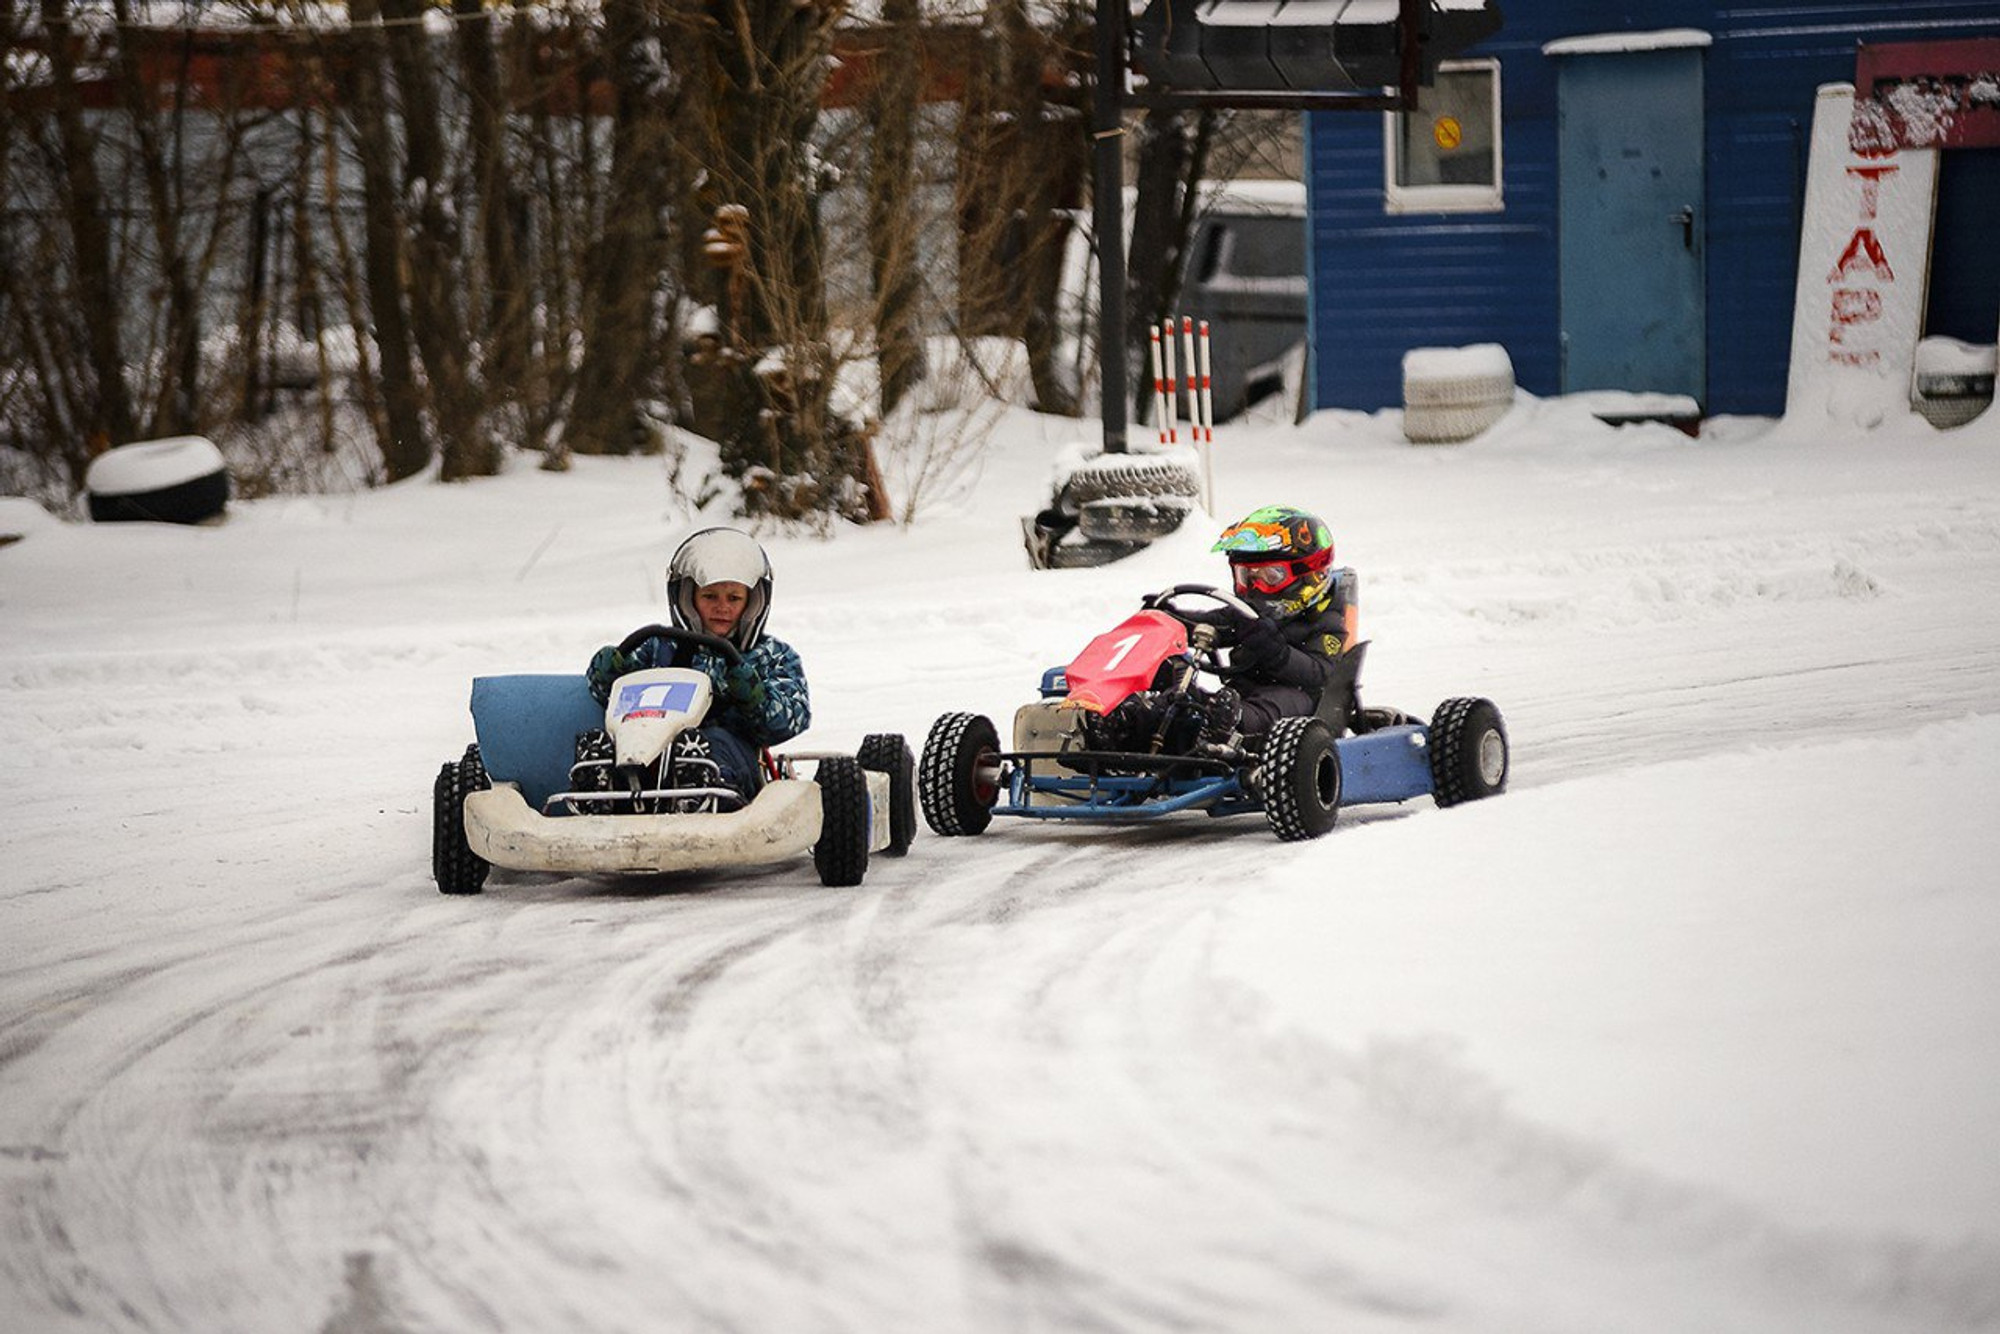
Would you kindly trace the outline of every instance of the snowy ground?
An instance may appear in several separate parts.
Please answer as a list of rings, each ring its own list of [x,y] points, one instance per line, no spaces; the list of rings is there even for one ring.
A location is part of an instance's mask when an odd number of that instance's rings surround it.
[[[659,615],[662,561],[694,519],[668,499],[661,462],[580,460],[574,473],[239,505],[216,529],[59,525],[0,500],[0,627],[0,1330],[419,1331],[1886,1331],[2000,1329],[2000,627],[2000,421],[1941,435],[1914,421],[1853,439],[1788,439],[1761,423],[1721,422],[1699,443],[1662,428],[1599,429],[1576,402],[1524,402],[1485,438],[1458,449],[1401,444],[1394,413],[1220,432],[1217,511],[1296,502],[1325,514],[1361,575],[1371,701],[1425,714],[1446,695],[1487,694],[1505,710],[1516,750],[1510,793],[1473,807],[1348,814],[1324,841],[1281,846],[1256,817],[1120,831],[999,824],[982,840],[920,839],[853,892],[821,889],[805,863],[765,872],[593,882],[495,874],[483,898],[444,899],[428,877],[429,781],[469,738],[466,683],[479,672],[580,669],[591,648]],[[807,662],[823,748],[973,708],[1006,722],[1039,677],[1158,586],[1221,576],[1210,523],[1102,571],[1029,572],[1017,538],[1074,426],[1013,415],[995,433],[974,490],[930,505],[913,526],[770,540],[779,580],[772,626]]]

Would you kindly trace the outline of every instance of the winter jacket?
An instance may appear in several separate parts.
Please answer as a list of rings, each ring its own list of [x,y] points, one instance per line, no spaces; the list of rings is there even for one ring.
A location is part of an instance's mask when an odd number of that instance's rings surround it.
[[[1269,670],[1237,678],[1232,683],[1242,697],[1243,710],[1242,729],[1247,733],[1267,731],[1278,718],[1311,714],[1319,707],[1321,693],[1337,676],[1335,661],[1343,650],[1347,624],[1345,609],[1332,597],[1316,613],[1279,622],[1277,630],[1289,649],[1284,660]]]
[[[733,666],[712,650],[684,645],[677,646],[687,655],[677,664],[675,643],[659,637],[643,640],[632,656],[635,668],[679,665],[707,673],[715,687],[714,699],[703,726],[718,726],[756,747],[767,747],[791,739],[807,729],[811,721],[807,683],[799,657],[789,645],[767,634]]]

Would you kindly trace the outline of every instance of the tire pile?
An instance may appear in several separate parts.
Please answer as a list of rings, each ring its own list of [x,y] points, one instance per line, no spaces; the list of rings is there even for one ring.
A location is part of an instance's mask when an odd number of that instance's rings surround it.
[[[1498,423],[1513,402],[1515,382],[1511,364],[1504,351],[1491,344],[1459,349],[1419,349],[1406,356],[1403,363],[1404,435],[1413,443],[1459,443]]]
[[[1058,489],[1049,508],[1024,521],[1024,536],[1032,564],[1037,568],[1078,568],[1104,565],[1131,554],[1179,528],[1194,507],[1201,490],[1195,470],[1177,461],[1135,456],[1128,461],[1100,464],[1072,472]]]

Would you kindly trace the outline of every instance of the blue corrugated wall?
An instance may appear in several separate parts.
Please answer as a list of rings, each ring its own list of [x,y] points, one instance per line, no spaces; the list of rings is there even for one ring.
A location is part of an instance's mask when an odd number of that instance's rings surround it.
[[[1314,113],[1307,118],[1307,171],[1310,196],[1314,401],[1318,406],[1372,409],[1401,405],[1401,356],[1411,348],[1497,341],[1509,350],[1520,386],[1541,396],[1559,391],[1556,224],[1556,65],[1540,48],[1553,39],[1593,33],[1693,28],[1712,35],[1706,54],[1707,264],[1707,413],[1775,414],[1782,411],[1789,350],[1800,211],[1815,90],[1820,84],[1853,80],[1856,43],[2000,35],[2000,0],[1907,0],[1726,6],[1689,0],[1499,0],[1506,20],[1500,35],[1466,54],[1500,60],[1505,211],[1491,214],[1391,215],[1384,212],[1382,122],[1377,113]]]

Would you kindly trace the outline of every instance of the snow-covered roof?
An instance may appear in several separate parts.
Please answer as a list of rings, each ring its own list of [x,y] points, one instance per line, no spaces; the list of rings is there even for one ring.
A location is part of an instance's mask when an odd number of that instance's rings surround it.
[[[1543,54],[1550,56],[1635,52],[1709,47],[1712,43],[1712,35],[1699,29],[1668,29],[1652,31],[1604,33],[1566,37],[1549,42],[1542,47]]]

